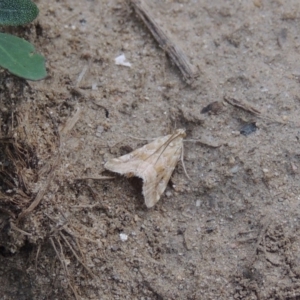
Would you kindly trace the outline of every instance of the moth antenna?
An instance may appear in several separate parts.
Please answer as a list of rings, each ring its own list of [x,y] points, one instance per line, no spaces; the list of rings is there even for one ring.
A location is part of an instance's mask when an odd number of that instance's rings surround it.
[[[195,183],[195,181],[191,179],[191,178],[188,174],[185,166],[184,159],[184,146],[182,145],[181,157],[181,161],[186,177],[191,181]]]

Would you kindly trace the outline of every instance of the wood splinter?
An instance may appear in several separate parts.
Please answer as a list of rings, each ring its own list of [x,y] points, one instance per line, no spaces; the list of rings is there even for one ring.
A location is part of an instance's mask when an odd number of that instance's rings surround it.
[[[192,84],[198,75],[199,75],[195,67],[189,63],[187,56],[184,53],[166,33],[162,28],[155,20],[148,7],[144,1],[140,0],[130,0],[131,3],[139,17],[141,18],[163,50],[168,53],[168,54],[177,66],[181,72],[184,78],[188,84]]]

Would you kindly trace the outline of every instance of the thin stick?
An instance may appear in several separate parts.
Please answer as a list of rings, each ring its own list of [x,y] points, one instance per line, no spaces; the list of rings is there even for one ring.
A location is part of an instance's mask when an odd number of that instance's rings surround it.
[[[89,64],[87,65],[85,65],[82,70],[78,76],[77,80],[76,81],[76,85],[75,85],[77,88],[84,77],[86,73],[89,68]]]
[[[20,229],[12,222],[11,221],[10,225],[12,229],[19,232],[24,235],[28,236],[32,236],[32,234],[27,232]]]
[[[22,219],[29,214],[39,205],[47,190],[51,182],[54,177],[56,168],[60,161],[60,155],[58,155],[55,161],[51,167],[51,171],[47,178],[45,185],[40,189],[31,205],[19,214],[18,219],[19,223],[21,219]]]
[[[90,180],[88,179],[95,180],[109,180],[114,179],[117,177],[107,176],[98,176],[96,177],[86,177],[76,178],[76,180]]]
[[[57,232],[63,230],[71,236],[81,239],[86,240],[93,243],[98,243],[97,241],[81,235],[78,235],[66,226],[69,224],[65,223],[64,224],[57,226],[53,229],[52,228],[51,234],[54,234],[52,233]],[[56,222],[52,217],[51,218],[48,214],[44,213],[53,223],[57,223]],[[71,208],[75,207],[80,207],[82,206],[71,206]],[[99,204],[95,204],[95,206],[97,205],[101,205]],[[82,207],[85,208],[83,205]]]
[[[76,244],[81,256],[84,263],[86,264],[86,262],[85,255],[84,255],[79,242],[78,238],[75,238],[75,240]],[[95,276],[93,273],[94,277],[95,277]]]
[[[264,120],[281,124],[286,125],[287,122],[285,122],[276,117],[274,117],[262,114],[262,112],[251,104],[249,102],[235,99],[230,97],[225,96],[224,99],[226,102],[233,106],[243,110],[247,112],[251,113],[260,118]],[[300,125],[293,123],[295,122],[288,122],[288,123],[299,126]]]
[[[225,101],[233,106],[237,107],[243,110],[251,113],[255,115],[260,116],[262,112],[249,103],[245,101],[238,100],[230,97],[225,96],[224,99]]]
[[[40,253],[41,247],[41,245],[39,244],[38,246],[36,255],[35,260],[35,271],[37,274],[37,270],[38,258]]]
[[[95,276],[91,271],[84,263],[79,257],[73,248],[64,235],[61,231],[59,233],[60,235],[68,246],[71,251],[76,258],[77,260],[84,268],[92,277],[96,277]]]
[[[67,227],[66,227],[62,228],[62,229],[71,236],[73,236],[75,238],[88,241],[92,243],[98,244],[98,242],[97,241],[87,237],[78,235],[72,231]],[[72,209],[72,206],[71,207]]]
[[[72,285],[70,281],[70,275],[68,271],[68,269],[66,265],[64,256],[61,244],[56,238],[56,240],[58,243],[60,247],[61,252],[61,256],[59,253],[52,238],[53,237],[50,237],[50,241],[53,248],[59,260],[63,267],[65,274],[67,278],[66,277],[69,286],[73,292],[74,295],[76,300],[80,300],[79,299],[78,295],[75,289]]]
[[[148,7],[143,0],[130,0],[130,1],[139,17],[141,18],[163,50],[166,51],[171,58],[180,70],[184,78],[188,84],[192,84],[197,76],[199,75],[195,67],[189,63],[188,59],[184,52],[180,48],[166,33],[162,28],[155,20]]]
[[[80,118],[81,114],[81,110],[80,107],[76,107],[74,115],[68,119],[64,125],[64,127],[60,129],[60,133],[63,135],[65,135],[69,133],[73,128]]]
[[[257,238],[257,239],[254,250],[252,256],[252,257],[249,263],[250,266],[254,263],[257,252],[258,249],[260,244],[264,238],[268,228],[272,222],[273,220],[268,217],[267,218],[264,225],[259,234]],[[264,246],[265,248],[265,245]]]

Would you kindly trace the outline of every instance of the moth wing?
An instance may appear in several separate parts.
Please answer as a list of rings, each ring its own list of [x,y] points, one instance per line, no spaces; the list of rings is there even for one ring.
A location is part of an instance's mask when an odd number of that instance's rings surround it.
[[[133,161],[128,161],[122,162],[119,157],[118,159],[113,159],[109,161],[105,164],[105,168],[109,170],[123,175],[131,173],[135,176],[141,178],[143,181],[143,193],[145,201],[147,207],[151,207],[159,200],[159,196],[157,200],[156,181],[157,176],[156,171],[153,166],[147,162],[139,160]],[[155,203],[152,206],[151,203]],[[150,203],[150,205],[147,204]]]
[[[117,158],[109,160],[104,166],[108,170],[124,175],[125,174],[133,174],[138,177],[143,179],[143,194],[145,199],[145,203],[148,208],[152,207],[159,201],[160,197],[165,190],[172,173],[176,166],[181,154],[183,137],[185,136],[185,132],[183,129],[179,129],[173,134],[157,138],[152,142],[127,154]]]
[[[158,148],[161,148],[171,135],[167,135],[167,136],[160,137],[149,143],[127,154],[117,158],[112,159],[105,163],[104,167],[109,170],[115,172],[122,174],[126,173],[124,170],[129,168],[130,169],[132,168],[128,165],[123,164],[126,163],[133,164],[139,161],[144,161],[157,151]],[[118,171],[119,167],[119,166],[123,166],[123,170],[124,169],[122,173]]]
[[[135,174],[135,172],[139,164],[139,162],[137,161],[132,162],[128,161],[124,161],[121,159],[122,157],[118,158],[115,158],[110,160],[106,162],[104,166],[107,170],[124,175],[131,173]]]
[[[145,199],[145,203],[148,208],[153,207],[159,200],[161,196],[165,190],[172,174],[180,158],[182,149],[182,137],[181,140],[178,140],[174,147],[170,147],[165,149],[164,155],[160,157],[160,158],[154,166],[155,170],[156,178],[154,184],[150,183],[145,183],[143,187],[143,192]],[[156,197],[147,197],[148,194],[147,191],[153,189],[156,191]]]

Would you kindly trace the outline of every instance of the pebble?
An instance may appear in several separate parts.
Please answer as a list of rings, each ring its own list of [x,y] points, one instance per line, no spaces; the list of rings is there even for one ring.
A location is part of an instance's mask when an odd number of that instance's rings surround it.
[[[124,233],[120,233],[120,235],[119,235],[122,242],[124,242],[128,240],[128,235]]]

